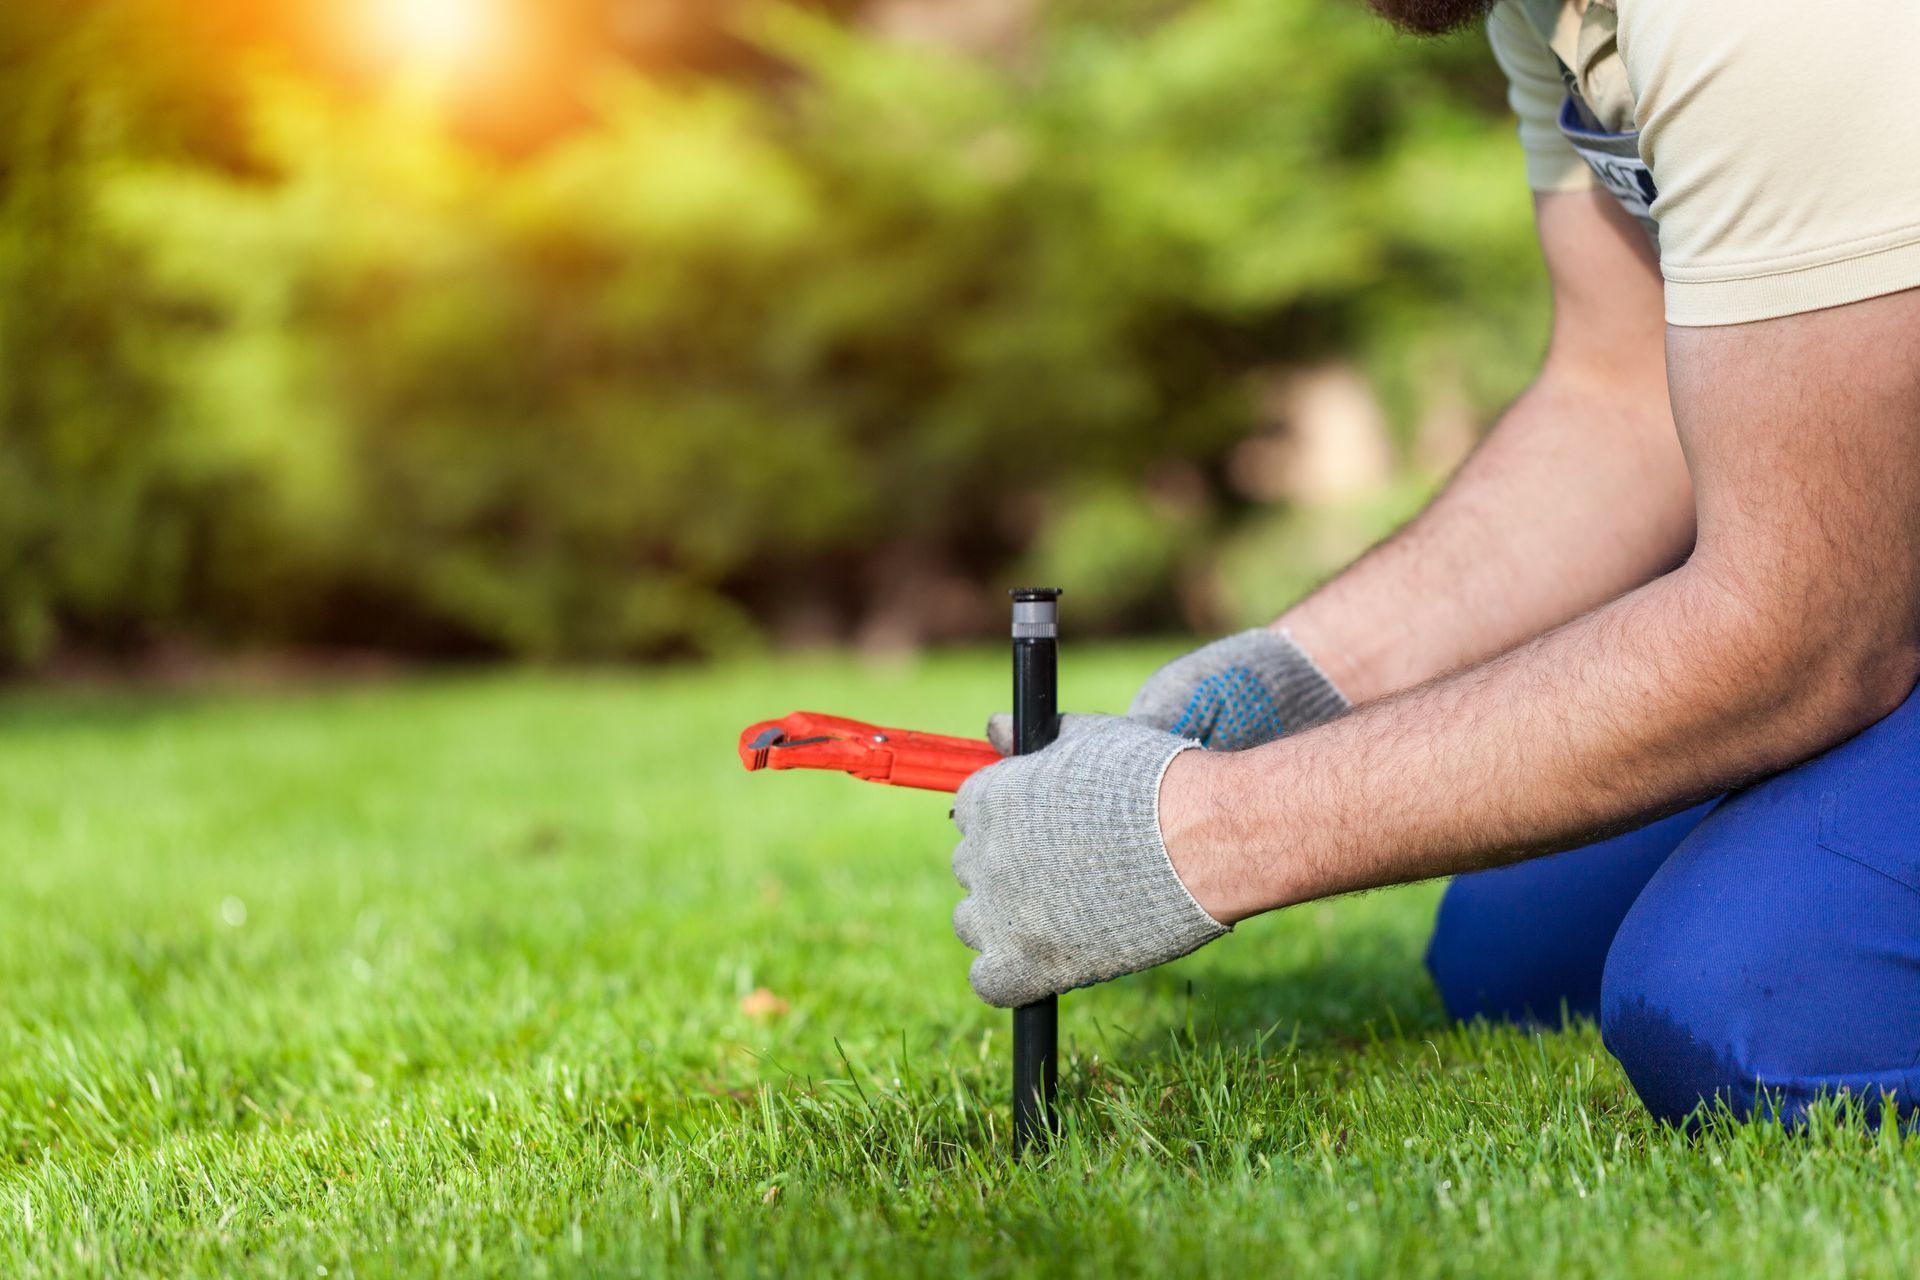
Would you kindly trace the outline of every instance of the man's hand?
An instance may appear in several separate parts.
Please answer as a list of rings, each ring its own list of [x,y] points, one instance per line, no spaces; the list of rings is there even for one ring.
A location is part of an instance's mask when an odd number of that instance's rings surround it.
[[[1119,716],[1076,716],[1065,720],[1061,739],[1045,751],[1004,761],[972,776],[957,794],[954,815],[962,837],[953,857],[954,874],[969,894],[954,911],[954,928],[961,941],[980,953],[971,966],[970,980],[982,1000],[1011,1008],[1172,960],[1228,931],[1199,906],[1173,869],[1162,841],[1158,814],[1160,783],[1172,760],[1198,744]]]
[[[1256,628],[1212,642],[1159,668],[1136,695],[1126,715],[1140,723],[1194,740],[1212,751],[1235,751],[1254,747],[1331,719],[1350,707],[1347,699],[1285,630]],[[1012,753],[1012,719],[1003,713],[988,720],[988,738],[1004,756]]]
[[[1214,642],[1161,667],[1139,691],[1128,710],[1128,717],[1164,731],[1195,739],[1208,749],[1232,751],[1258,746],[1325,721],[1348,709],[1348,701],[1287,631],[1257,627]]]

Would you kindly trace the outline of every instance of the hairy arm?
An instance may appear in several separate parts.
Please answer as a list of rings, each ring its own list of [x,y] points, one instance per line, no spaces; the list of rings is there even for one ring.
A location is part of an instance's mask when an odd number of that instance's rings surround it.
[[[1555,321],[1543,370],[1434,502],[1409,525],[1279,620],[1354,703],[1363,703],[1506,651],[1650,580],[1682,560],[1694,536],[1692,491],[1668,403],[1662,333],[1660,278],[1643,234],[1602,191],[1536,196],[1537,226],[1552,281]]]
[[[1238,755],[1186,752],[1168,770],[1161,795],[1162,830],[1177,871],[1201,904],[1223,922],[1325,895],[1513,862],[1625,826],[1803,760],[1889,714],[1920,679],[1920,289],[1838,308],[1739,326],[1668,330],[1666,352],[1673,411],[1697,499],[1694,553],[1679,567],[1492,660],[1375,702],[1331,723]]]

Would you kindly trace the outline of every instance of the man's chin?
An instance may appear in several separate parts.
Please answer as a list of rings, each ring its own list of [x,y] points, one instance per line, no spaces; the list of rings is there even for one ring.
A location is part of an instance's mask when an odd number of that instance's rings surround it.
[[[1456,32],[1476,23],[1493,7],[1496,0],[1367,0],[1372,9],[1401,31],[1420,36],[1441,36]]]

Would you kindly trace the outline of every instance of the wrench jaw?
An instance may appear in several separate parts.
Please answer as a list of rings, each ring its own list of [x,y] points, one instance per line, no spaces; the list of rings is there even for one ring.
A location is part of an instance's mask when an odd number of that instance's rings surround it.
[[[743,762],[749,772],[764,770],[768,767],[771,751],[782,744],[785,738],[785,731],[777,724],[750,727],[743,735],[743,739],[751,737],[741,748]]]

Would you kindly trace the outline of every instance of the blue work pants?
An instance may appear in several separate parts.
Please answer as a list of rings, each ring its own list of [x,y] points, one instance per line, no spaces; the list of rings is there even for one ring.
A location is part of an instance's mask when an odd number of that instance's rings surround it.
[[[1890,1093],[1908,1115],[1920,1100],[1920,692],[1890,717],[1819,757],[1740,792],[1589,847],[1455,879],[1442,901],[1427,961],[1448,1010],[1456,1017],[1557,1024],[1563,1010],[1598,1020],[1607,1045],[1652,1113],[1677,1123],[1707,1100],[1721,1098],[1739,1115],[1774,1106],[1791,1122],[1817,1097],[1847,1091],[1871,1103]]]

